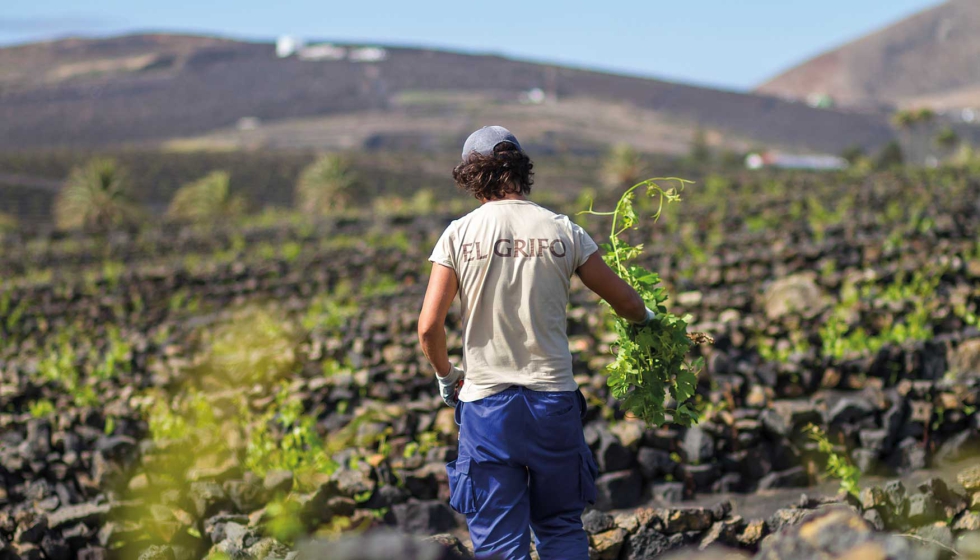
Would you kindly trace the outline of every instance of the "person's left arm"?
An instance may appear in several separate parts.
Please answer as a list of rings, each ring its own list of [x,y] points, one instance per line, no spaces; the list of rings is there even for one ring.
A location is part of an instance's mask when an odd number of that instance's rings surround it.
[[[458,291],[458,283],[454,270],[446,266],[434,263],[432,267],[428,285],[418,323],[418,334],[423,352],[440,378],[446,377],[453,369],[448,356],[445,326],[445,322],[449,308]]]

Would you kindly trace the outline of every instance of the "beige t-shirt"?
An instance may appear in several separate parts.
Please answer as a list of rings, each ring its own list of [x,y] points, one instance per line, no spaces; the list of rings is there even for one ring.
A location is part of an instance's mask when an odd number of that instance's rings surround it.
[[[449,225],[435,246],[429,261],[454,269],[459,283],[463,328],[463,370],[467,376],[458,400],[471,402],[499,392],[513,384],[540,391],[576,391],[566,331],[566,312],[571,276],[598,247],[590,236],[566,216],[554,213],[532,202],[523,200],[501,200],[489,202]]]

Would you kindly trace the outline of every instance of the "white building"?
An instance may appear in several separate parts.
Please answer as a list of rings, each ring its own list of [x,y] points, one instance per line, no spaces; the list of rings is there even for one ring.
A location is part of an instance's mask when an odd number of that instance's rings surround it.
[[[291,56],[304,47],[305,43],[301,39],[291,36],[281,36],[277,39],[276,46],[276,53],[279,58],[285,58]]]
[[[387,52],[385,49],[376,47],[365,47],[363,48],[351,49],[349,55],[349,60],[353,62],[376,62],[385,60],[387,57]]]
[[[524,92],[521,96],[521,102],[532,104],[542,104],[547,100],[547,96],[543,89],[536,87]]]
[[[330,44],[319,44],[304,47],[299,50],[297,55],[300,60],[314,61],[321,60],[343,60],[347,55],[347,48],[337,46]]]
[[[828,170],[843,170],[849,167],[848,161],[841,157],[830,155],[808,155],[786,154],[775,152],[765,152],[761,153],[753,153],[748,155],[745,162],[748,169],[774,168],[787,169]]]

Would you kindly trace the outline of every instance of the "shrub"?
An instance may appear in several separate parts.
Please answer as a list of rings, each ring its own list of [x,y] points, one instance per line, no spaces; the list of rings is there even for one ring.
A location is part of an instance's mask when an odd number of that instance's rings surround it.
[[[322,157],[306,168],[301,174],[295,189],[295,202],[299,210],[308,214],[327,214],[343,210],[353,202],[353,194],[357,188],[358,180],[344,157],[336,154]]]
[[[229,189],[229,174],[225,171],[215,171],[202,178],[183,186],[175,194],[167,210],[167,217],[176,220],[195,222],[204,222],[241,215],[245,208],[245,200],[239,196],[230,196]]]
[[[618,144],[611,149],[604,162],[602,170],[604,184],[612,188],[621,188],[630,186],[639,182],[644,170],[644,166],[639,154],[633,147],[627,144]]]
[[[85,165],[72,170],[62,190],[57,196],[54,206],[55,222],[58,227],[64,229],[85,229],[103,232],[135,220],[136,209],[130,198],[128,180],[124,171],[112,159],[94,159]]]

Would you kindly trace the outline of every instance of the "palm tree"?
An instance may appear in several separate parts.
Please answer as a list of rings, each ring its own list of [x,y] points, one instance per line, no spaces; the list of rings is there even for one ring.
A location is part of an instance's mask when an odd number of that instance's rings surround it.
[[[603,181],[609,187],[616,188],[629,187],[640,181],[644,171],[644,165],[637,151],[630,144],[616,144],[610,151],[604,162],[602,171]]]
[[[900,110],[892,115],[891,120],[893,126],[899,130],[899,135],[902,141],[904,148],[909,151],[910,155],[913,155],[913,130],[916,120],[916,116],[914,112],[910,110]]]
[[[167,210],[167,217],[178,221],[205,222],[217,219],[239,216],[245,211],[245,200],[240,196],[230,196],[229,191],[230,177],[227,171],[215,171],[202,178],[181,187],[175,194]]]
[[[90,161],[86,164],[72,169],[63,189],[59,192],[54,205],[55,224],[62,229],[86,229],[100,232],[104,232],[134,220],[136,216],[136,209],[130,197],[128,180],[125,173],[113,159],[98,158]]]
[[[358,180],[355,174],[351,171],[347,159],[337,154],[331,154],[320,158],[305,169],[301,174],[295,188],[294,197],[298,209],[307,214],[327,214],[343,210],[353,202],[353,196],[358,184]]]
[[[892,115],[891,121],[894,126],[899,129],[904,137],[904,143],[911,162],[920,163],[925,159],[929,151],[929,137],[928,130],[936,117],[936,112],[926,107],[915,110],[910,109],[898,111]]]

